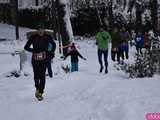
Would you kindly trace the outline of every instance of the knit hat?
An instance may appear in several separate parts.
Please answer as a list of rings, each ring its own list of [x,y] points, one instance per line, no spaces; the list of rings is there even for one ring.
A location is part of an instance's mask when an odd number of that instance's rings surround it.
[[[75,44],[76,43],[72,43],[71,46],[72,51],[73,50],[76,49]]]

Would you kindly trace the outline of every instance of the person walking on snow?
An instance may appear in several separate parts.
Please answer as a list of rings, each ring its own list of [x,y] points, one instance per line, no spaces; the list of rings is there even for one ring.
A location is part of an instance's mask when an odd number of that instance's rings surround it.
[[[71,56],[71,72],[79,71],[78,70],[78,60],[79,62],[78,57],[79,57],[83,59],[84,60],[85,60],[87,59],[83,57],[76,48],[74,43],[72,43],[70,49],[66,55],[64,56],[64,60],[69,56]]]
[[[142,54],[142,49],[144,46],[144,37],[140,31],[139,31],[135,39],[136,45],[136,47],[137,53],[142,55],[143,53]]]
[[[114,62],[116,61],[116,57],[119,64],[120,62],[121,50],[120,52],[119,47],[121,45],[122,41],[119,31],[118,27],[115,26],[113,29],[113,32],[111,33],[112,41],[111,40],[112,44],[111,53],[111,57]]]
[[[108,52],[109,42],[111,39],[111,38],[110,34],[103,29],[103,28],[102,26],[99,30],[99,31],[96,35],[96,43],[98,47],[98,59],[100,66],[100,72],[99,70],[100,74],[102,72],[104,68],[103,66],[102,55],[104,58],[105,68],[105,72],[107,75],[108,71]]]
[[[125,27],[122,27],[120,34],[121,34],[122,39],[122,43],[120,48],[121,52],[121,56],[124,61],[125,57],[127,59],[129,59],[129,45],[130,35],[128,31],[127,32]]]
[[[43,26],[39,26],[39,28],[36,34],[30,36],[29,39],[24,47],[25,50],[29,52],[32,52],[32,63],[34,75],[34,79],[36,91],[35,94],[36,98],[40,101],[43,100],[43,96],[42,95],[44,92],[45,84],[46,80],[45,75],[46,70],[48,61],[49,60],[54,57],[54,52],[56,48],[56,45],[54,41],[53,43],[52,37],[46,34],[44,28],[43,30]],[[52,49],[49,49],[48,47],[50,43],[52,45]],[[32,44],[32,48],[31,46]]]
[[[52,66],[52,60],[54,56],[54,55],[53,53],[51,58],[50,56],[47,63],[48,74],[51,79],[53,77]],[[49,52],[54,51],[55,51],[56,46],[55,48],[50,42],[48,46],[48,51],[51,51]],[[55,40],[51,41],[55,44],[53,45],[56,45],[54,41]]]

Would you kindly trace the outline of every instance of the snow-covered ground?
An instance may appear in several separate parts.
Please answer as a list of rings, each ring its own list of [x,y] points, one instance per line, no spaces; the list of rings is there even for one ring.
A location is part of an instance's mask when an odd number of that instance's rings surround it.
[[[152,78],[136,79],[129,79],[127,75],[121,71],[117,71],[113,66],[114,64],[111,60],[109,54],[109,72],[107,75],[98,73],[99,69],[99,65],[97,60],[96,47],[93,41],[77,41],[76,43],[79,47],[79,49],[83,56],[87,58],[87,61],[80,60],[79,65],[79,72],[66,74],[62,72],[60,68],[61,64],[69,63],[69,57],[66,62],[61,61],[58,57],[58,52],[56,53],[56,57],[53,61],[52,67],[55,74],[52,79],[47,77],[46,83],[46,87],[44,97],[44,101],[39,102],[35,99],[34,94],[35,91],[34,86],[32,70],[29,57],[24,70],[30,74],[28,77],[22,76],[18,78],[10,77],[12,78],[6,78],[5,75],[12,70],[19,69],[19,56],[12,56],[8,54],[0,54],[0,120],[145,120],[146,113],[151,112],[160,112],[160,76],[156,75]],[[20,36],[23,41],[17,43],[10,41],[4,42],[0,42],[0,52],[9,51],[13,51],[17,49],[22,49],[25,43],[25,33],[28,29],[21,28]],[[4,37],[10,39],[14,38],[14,27],[6,25],[0,24],[0,37]],[[134,47],[130,52],[130,58],[129,62],[133,61]]]

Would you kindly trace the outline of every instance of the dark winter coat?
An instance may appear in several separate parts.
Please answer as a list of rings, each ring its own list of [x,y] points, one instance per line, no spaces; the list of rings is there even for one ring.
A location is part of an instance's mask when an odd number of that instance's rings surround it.
[[[54,41],[53,41],[51,36],[45,34],[42,36],[41,36],[37,34],[36,34],[32,36],[31,36],[27,42],[24,48],[26,51],[31,52],[34,54],[44,52],[46,52],[46,60],[50,59],[54,57],[54,53],[56,48],[56,45]],[[32,61],[33,59],[33,54],[32,56]],[[31,45],[33,46],[31,49]]]
[[[120,47],[121,51],[125,51],[128,52],[129,50],[129,46],[128,42],[130,38],[130,36],[128,32],[121,32],[120,35],[121,33],[122,43]]]
[[[119,33],[116,33],[112,32],[111,34],[112,42],[112,50],[114,48],[118,48],[121,43],[122,43],[122,39]]]
[[[124,32],[120,32],[120,34],[122,38],[123,42],[128,43],[128,42],[130,39],[130,34],[126,31]]]
[[[71,56],[71,62],[76,63],[79,61],[78,58],[78,56],[83,59],[83,56],[75,49],[76,50],[72,50],[67,53],[65,57],[65,59],[69,56]]]

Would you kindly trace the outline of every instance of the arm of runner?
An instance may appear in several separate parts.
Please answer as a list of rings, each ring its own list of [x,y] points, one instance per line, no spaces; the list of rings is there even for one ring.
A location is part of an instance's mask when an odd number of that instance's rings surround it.
[[[33,52],[33,48],[30,47],[33,42],[32,39],[29,39],[24,47],[25,50],[29,52]]]

